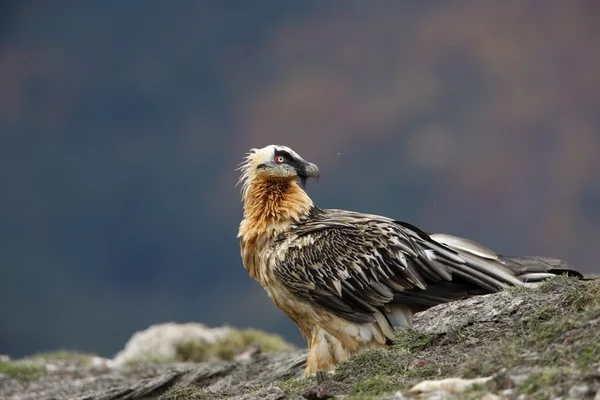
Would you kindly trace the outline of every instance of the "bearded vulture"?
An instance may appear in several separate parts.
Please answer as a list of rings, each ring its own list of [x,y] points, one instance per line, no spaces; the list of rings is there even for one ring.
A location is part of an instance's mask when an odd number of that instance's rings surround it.
[[[429,234],[410,224],[381,216],[335,209],[319,209],[303,189],[307,178],[319,179],[319,170],[315,164],[306,161],[290,148],[278,145],[270,145],[261,149],[252,149],[240,166],[244,214],[238,232],[242,261],[250,276],[261,284],[274,302],[299,328],[308,343],[309,349],[305,374],[332,369],[351,354],[361,349],[387,347],[395,335],[394,327],[410,327],[414,313],[442,303],[480,294],[493,293],[508,287],[541,280],[566,271],[578,276],[564,261],[549,258],[501,256],[473,241],[445,234]]]

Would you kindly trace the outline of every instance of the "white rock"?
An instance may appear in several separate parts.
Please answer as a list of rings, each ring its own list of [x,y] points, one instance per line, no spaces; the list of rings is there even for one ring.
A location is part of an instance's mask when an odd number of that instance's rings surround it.
[[[589,390],[588,386],[584,384],[580,384],[574,386],[569,389],[568,393],[568,397],[572,399],[578,399],[582,398],[586,396]]]
[[[455,378],[450,378],[439,380],[425,380],[412,387],[408,392],[416,394],[423,393],[428,393],[436,391],[445,391],[451,393],[460,393],[472,388],[474,385],[485,384],[493,378],[491,377],[484,377],[480,378],[471,379]]]
[[[440,391],[436,391],[429,393],[429,395],[425,398],[428,400],[447,400],[452,398],[452,397],[447,391],[439,390]]]
[[[249,361],[251,360],[258,355],[261,354],[262,350],[260,346],[258,345],[252,345],[250,346],[244,350],[234,358],[237,361]]]
[[[3,362],[10,361],[10,356],[2,354],[0,354],[0,362]]]
[[[112,360],[97,356],[93,356],[90,365],[96,368],[107,368],[110,363],[112,362]]]
[[[503,398],[491,392],[488,392],[479,398],[478,400],[500,400]]]
[[[55,372],[60,370],[61,369],[60,366],[57,365],[52,363],[47,363],[45,366],[46,370],[49,372]]]
[[[520,374],[518,375],[510,375],[509,377],[516,386],[519,386],[529,378],[530,374]]]
[[[401,393],[403,392],[397,391],[393,396],[385,397],[384,400],[404,400],[408,399]]]
[[[179,324],[175,323],[160,324],[152,325],[148,329],[134,333],[123,350],[118,353],[115,358],[107,363],[109,367],[118,367],[132,361],[150,361],[158,359],[172,359],[176,354],[176,350],[178,345],[191,341],[203,341],[210,344],[223,337],[232,330],[228,327],[212,328],[206,327],[204,324],[196,323]]]

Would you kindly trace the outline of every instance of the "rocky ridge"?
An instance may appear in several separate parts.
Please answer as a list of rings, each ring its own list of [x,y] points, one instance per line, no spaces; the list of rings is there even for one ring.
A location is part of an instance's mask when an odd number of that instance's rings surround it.
[[[56,357],[52,359],[0,360],[0,398],[10,400],[77,399],[81,400],[196,399],[327,399],[335,397],[396,399],[411,398],[448,399],[528,399],[600,399],[600,282],[558,277],[533,288],[515,288],[491,295],[481,296],[438,306],[416,315],[413,330],[400,331],[392,349],[365,351],[340,364],[334,373],[320,373],[315,377],[302,377],[306,354],[304,350],[262,354],[257,351],[246,352],[232,361],[141,363],[115,365],[96,358]]]

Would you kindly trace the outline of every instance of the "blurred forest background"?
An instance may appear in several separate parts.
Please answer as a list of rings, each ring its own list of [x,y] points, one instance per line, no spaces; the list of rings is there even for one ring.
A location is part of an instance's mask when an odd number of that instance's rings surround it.
[[[475,239],[503,254],[555,256],[566,259],[585,273],[600,271],[600,1],[457,1],[453,2],[347,1],[36,1],[3,1],[0,12],[0,352],[17,356],[42,350],[69,348],[113,356],[134,331],[158,322],[173,321],[260,328],[279,333],[297,344],[303,343],[295,326],[273,305],[261,287],[249,278],[241,263],[236,232],[242,214],[236,168],[248,149],[273,143],[288,145],[321,168],[321,182],[309,182],[308,191],[319,206],[382,214],[415,224],[430,232],[445,232]]]

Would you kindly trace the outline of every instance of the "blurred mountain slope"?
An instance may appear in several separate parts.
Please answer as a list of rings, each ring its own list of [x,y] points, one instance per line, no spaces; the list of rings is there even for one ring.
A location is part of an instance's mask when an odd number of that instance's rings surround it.
[[[231,2],[155,2],[16,2],[4,4],[0,26],[0,240],[0,353],[19,355],[52,348],[74,348],[111,356],[133,331],[155,323],[174,320],[256,327],[283,334],[290,340],[302,343],[296,329],[248,276],[240,263],[236,233],[241,213],[235,167],[249,148],[274,143],[287,144],[321,167],[323,180],[307,189],[318,205],[383,214],[419,225],[425,230],[471,237],[504,254],[533,254],[565,258],[586,272],[600,256],[600,160],[600,97],[599,6],[595,3],[550,1],[543,3],[461,1],[435,6],[418,3],[303,2],[295,5],[272,1],[254,5]]]

